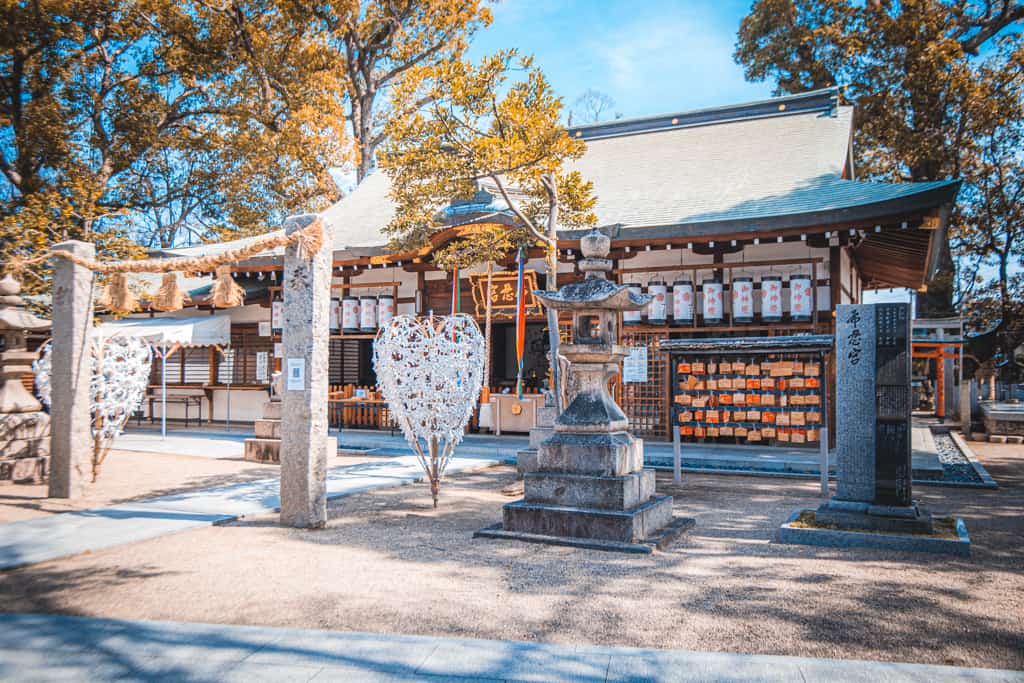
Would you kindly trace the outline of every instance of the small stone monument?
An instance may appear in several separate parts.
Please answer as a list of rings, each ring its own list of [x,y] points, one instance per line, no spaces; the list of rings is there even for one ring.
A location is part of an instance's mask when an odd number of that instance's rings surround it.
[[[25,310],[20,296],[21,284],[8,275],[0,281],[0,481],[39,483],[46,478],[49,455],[50,421],[41,404],[24,387],[21,377],[32,372],[32,364],[37,354],[26,350],[26,332],[46,330],[51,327],[50,321],[39,318]]]
[[[524,499],[503,506],[503,524],[480,531],[479,536],[634,552],[650,552],[653,547],[663,547],[695,522],[691,519],[673,519],[672,497],[655,493],[655,471],[643,469],[643,443],[628,433],[628,419],[608,392],[608,382],[619,373],[619,364],[628,354],[627,348],[617,343],[618,312],[640,310],[649,303],[649,295],[637,295],[605,278],[612,265],[607,257],[611,239],[596,230],[581,239],[582,258],[578,267],[587,275],[583,281],[566,285],[556,292],[535,292],[546,306],[573,314],[574,341],[559,348],[569,364],[566,380],[567,405],[554,422],[554,433],[538,446],[536,470],[524,473]]]
[[[249,461],[276,464],[280,464],[281,430],[281,384],[282,374],[279,370],[272,373],[270,385],[270,397],[263,407],[261,418],[255,420],[254,427],[255,437],[244,440],[244,459]]]

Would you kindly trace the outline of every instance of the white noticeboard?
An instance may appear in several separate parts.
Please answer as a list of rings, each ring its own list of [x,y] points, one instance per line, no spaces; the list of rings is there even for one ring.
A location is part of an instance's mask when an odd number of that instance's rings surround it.
[[[274,343],[273,351],[275,358],[281,358],[283,355],[283,343],[279,342]]]
[[[271,336],[271,332],[272,330],[270,321],[259,321],[258,324],[258,335],[262,337],[267,337]]]
[[[644,346],[630,347],[629,355],[623,360],[623,381],[630,383],[642,383],[647,381],[647,348]]]
[[[268,371],[269,363],[269,355],[267,351],[262,351],[256,353],[256,379],[260,382],[265,382],[269,381],[269,375]]]
[[[304,390],[305,386],[304,380],[305,358],[288,358],[286,363],[287,377],[286,389],[289,391],[299,391]]]

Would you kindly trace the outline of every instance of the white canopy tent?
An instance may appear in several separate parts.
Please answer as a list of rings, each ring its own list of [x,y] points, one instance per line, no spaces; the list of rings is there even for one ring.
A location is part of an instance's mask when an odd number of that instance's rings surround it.
[[[101,339],[117,335],[137,337],[143,339],[153,346],[159,349],[158,354],[161,359],[161,434],[166,437],[166,362],[168,355],[172,354],[179,348],[213,346],[219,349],[230,346],[231,334],[230,316],[226,314],[172,318],[132,318],[101,323],[94,331]]]

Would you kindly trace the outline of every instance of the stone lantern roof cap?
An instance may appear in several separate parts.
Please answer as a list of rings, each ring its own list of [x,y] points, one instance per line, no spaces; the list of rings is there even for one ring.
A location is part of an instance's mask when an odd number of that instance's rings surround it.
[[[45,319],[40,318],[24,310],[4,306],[0,306],[0,330],[12,330],[41,331],[50,329],[52,325],[50,321]]]
[[[40,331],[50,329],[51,321],[38,317],[22,308],[23,302],[20,296],[21,284],[8,273],[0,282],[0,330],[13,330]]]
[[[652,299],[653,295],[632,293],[627,287],[616,284],[603,278],[589,278],[565,285],[555,292],[543,291],[535,291],[534,294],[546,305],[557,310],[606,309],[624,311],[635,311],[646,307]]]

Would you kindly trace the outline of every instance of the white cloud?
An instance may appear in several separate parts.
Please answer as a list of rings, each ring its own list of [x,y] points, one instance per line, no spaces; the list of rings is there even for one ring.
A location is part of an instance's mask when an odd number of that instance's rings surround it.
[[[751,84],[744,81],[741,68],[732,61],[737,25],[748,4],[735,0],[678,3],[669,1],[643,0],[557,2],[552,0],[505,0],[491,7],[496,17],[493,26],[476,37],[471,53],[475,58],[505,46],[536,55],[536,63],[545,71],[557,92],[569,103],[589,87],[605,92],[617,100],[616,110],[630,117],[738,102],[767,96],[771,89],[765,84]]]

